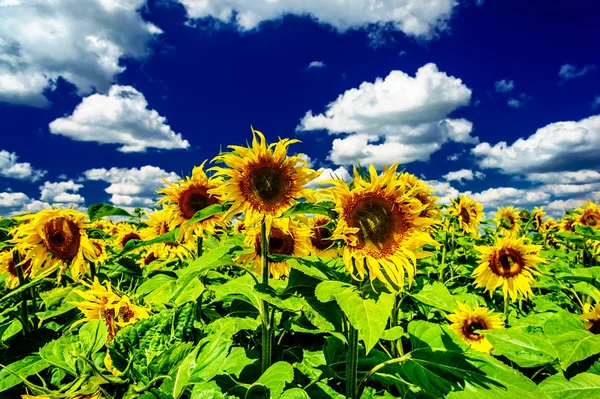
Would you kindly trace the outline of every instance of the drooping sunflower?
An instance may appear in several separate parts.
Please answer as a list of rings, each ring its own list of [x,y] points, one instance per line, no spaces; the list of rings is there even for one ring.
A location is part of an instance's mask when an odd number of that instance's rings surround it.
[[[436,203],[439,199],[439,197],[433,195],[433,189],[425,182],[414,175],[404,171],[400,176],[400,179],[406,179],[406,186],[410,194],[417,198],[421,203],[423,207],[419,217],[428,218],[436,220],[440,217],[440,211]]]
[[[560,228],[560,224],[556,220],[552,218],[545,219],[543,227],[544,231],[550,231],[559,230]]]
[[[545,232],[544,227],[545,227],[544,222],[544,217],[546,214],[543,209],[545,208],[541,207],[535,207],[533,211],[532,212],[532,225],[534,229],[540,233],[544,233]]]
[[[454,200],[452,206],[447,211],[449,215],[457,216],[461,229],[466,233],[475,236],[479,236],[478,227],[484,217],[483,209],[483,205],[466,196],[466,195],[461,194],[457,200]]]
[[[177,227],[181,227],[181,232],[180,236],[184,239],[189,239],[192,233],[203,238],[206,234],[213,234],[218,227],[225,227],[220,214],[217,214],[198,222],[189,225],[185,224],[188,221],[199,211],[204,209],[212,205],[220,203],[218,196],[208,192],[208,191],[218,188],[222,182],[220,178],[209,178],[204,171],[205,160],[200,166],[193,167],[192,175],[172,183],[166,182],[168,186],[157,191],[165,196],[157,204],[169,205],[170,211],[169,226],[171,230]]]
[[[311,218],[307,218],[306,222],[312,233],[310,239],[311,254],[325,258],[332,258],[338,256],[340,252],[339,248],[335,246],[335,241],[331,240],[332,234],[332,230],[326,227],[331,221],[331,219],[323,215],[316,215]]]
[[[0,252],[0,274],[9,273],[4,282],[7,288],[12,289],[16,288],[19,284],[19,278],[16,265],[15,267],[14,256],[13,251],[4,251]],[[26,262],[21,264],[22,272],[24,278],[28,277],[31,271],[31,260],[27,260]]]
[[[269,237],[269,246],[268,250],[270,255],[285,255],[297,257],[306,256],[310,253],[310,236],[311,232],[309,227],[302,225],[288,218],[273,219]],[[253,252],[240,255],[237,260],[240,264],[251,265],[254,271],[258,273],[262,273],[262,263],[261,250],[262,246],[261,237],[261,226],[253,226],[245,230],[245,244],[251,248],[255,248]],[[276,279],[280,279],[289,276],[290,268],[286,261],[277,262],[269,261],[269,273],[271,278]]]
[[[20,261],[24,264],[31,260],[31,277],[45,276],[58,269],[58,280],[68,268],[73,279],[78,281],[80,274],[89,274],[90,268],[86,261],[96,262],[95,254],[96,250],[85,232],[84,225],[87,220],[87,215],[72,209],[48,209],[32,214],[16,217],[15,219],[22,221],[15,233],[15,237],[10,242],[16,243],[16,248],[27,255]]]
[[[112,340],[115,336],[118,330],[128,325],[133,324],[142,319],[148,318],[149,314],[147,310],[139,306],[132,304],[130,300],[126,295],[120,296],[113,291],[109,281],[105,281],[105,285],[100,284],[99,280],[95,276],[93,284],[81,283],[89,289],[84,291],[76,289],[72,291],[82,297],[85,301],[70,303],[75,306],[84,314],[84,318],[73,323],[72,327],[84,322],[97,319],[102,320],[106,323],[108,330],[108,341]]]
[[[576,224],[584,226],[588,226],[596,229],[600,229],[600,210],[598,202],[594,203],[589,200],[580,207],[581,208],[576,208],[573,216]]]
[[[584,313],[578,317],[582,320],[586,320],[585,325],[586,329],[595,334],[600,334],[600,302],[597,302],[594,308],[588,303],[584,304]]]
[[[574,232],[574,228],[573,226],[575,222],[574,220],[566,217],[562,219],[560,223],[560,229],[561,231]]]
[[[506,232],[506,234],[511,235],[516,237],[520,231],[521,225],[521,220],[519,212],[514,206],[509,206],[505,207],[499,207],[497,213],[494,215],[495,217],[498,228],[498,230]]]
[[[312,199],[312,190],[303,187],[321,173],[308,168],[305,160],[298,156],[287,156],[287,149],[289,145],[300,141],[293,139],[282,139],[276,143],[267,145],[264,135],[260,132],[252,129],[253,139],[251,147],[229,146],[233,151],[229,153],[215,157],[214,161],[221,161],[228,167],[213,167],[219,177],[223,177],[224,181],[216,188],[209,190],[210,194],[217,195],[223,201],[234,201],[231,207],[222,217],[228,221],[232,216],[244,212],[245,227],[249,228],[265,220],[267,232],[269,233],[273,218],[278,217],[298,200],[303,198]]]
[[[106,249],[107,243],[108,242],[102,239],[95,239],[91,238],[90,240],[95,250],[96,263],[100,265],[104,264],[108,259],[109,255]]]
[[[448,327],[459,335],[463,341],[472,348],[478,351],[489,354],[493,350],[493,346],[485,337],[481,330],[501,329],[505,326],[498,314],[494,314],[491,310],[486,307],[477,307],[473,309],[463,304],[459,303],[459,310],[452,314],[447,316],[448,320],[453,323]]]
[[[530,286],[534,279],[534,275],[542,275],[537,265],[545,260],[539,256],[541,245],[526,244],[526,237],[517,238],[509,236],[497,239],[496,246],[477,246],[476,250],[481,253],[479,266],[474,270],[472,275],[475,279],[475,288],[485,287],[485,291],[489,291],[491,297],[496,288],[502,287],[504,298],[509,294],[512,301],[516,301],[518,293],[526,298],[533,293]]]
[[[425,230],[436,221],[420,216],[424,204],[411,194],[406,181],[396,174],[397,164],[394,164],[378,176],[376,169],[370,165],[368,181],[363,178],[355,167],[352,189],[344,182],[336,180],[330,181],[336,186],[327,190],[335,203],[335,210],[339,216],[338,223],[330,239],[345,241],[343,256],[344,263],[353,278],[363,280],[367,268],[371,282],[377,278],[391,289],[398,290],[403,289],[405,272],[410,283],[416,271],[416,259],[424,254],[415,250],[426,244],[438,245]]]

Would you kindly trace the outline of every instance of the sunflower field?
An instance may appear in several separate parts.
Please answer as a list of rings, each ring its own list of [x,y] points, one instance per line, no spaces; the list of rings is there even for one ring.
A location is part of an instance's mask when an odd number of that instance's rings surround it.
[[[332,180],[313,183],[320,175],[289,149],[297,140],[282,139],[269,145],[261,132],[253,130],[251,144],[233,147],[194,168],[191,175],[157,188],[160,198],[152,212],[133,214],[107,204],[92,204],[85,213],[72,209],[50,209],[0,220],[0,398],[104,399],[353,398],[551,399],[600,398],[600,207],[590,200],[556,220],[547,217],[542,207],[528,211],[511,206],[498,209],[493,219],[486,219],[482,206],[464,194],[443,206],[427,184],[394,164],[379,172],[373,167],[355,166],[352,181]]]

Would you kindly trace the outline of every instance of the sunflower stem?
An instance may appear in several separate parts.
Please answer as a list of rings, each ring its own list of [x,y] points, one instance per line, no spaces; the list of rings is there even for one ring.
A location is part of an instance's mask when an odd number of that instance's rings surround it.
[[[270,316],[269,305],[265,300],[261,300],[262,315],[262,348],[261,369],[263,373],[270,367],[272,356],[272,346],[273,340],[272,331],[272,319]],[[268,255],[269,241],[266,229],[266,222],[264,218],[261,227],[261,249],[262,271],[262,284],[269,285],[269,278]]]
[[[357,380],[358,356],[358,331],[354,328],[350,322],[348,322],[348,347],[346,357],[346,399],[358,399]]]
[[[24,333],[27,334],[29,331],[29,322],[27,304],[27,290],[24,290],[21,294],[21,304],[20,308],[22,321],[22,325]],[[21,286],[25,285],[25,279],[23,273],[20,257],[18,251],[13,251],[13,260],[19,281],[19,285]]]
[[[198,236],[197,239],[197,258],[201,257],[203,253],[203,238],[202,236]]]
[[[438,279],[440,283],[443,283],[445,263],[446,254],[447,250],[448,237],[448,233],[449,232],[445,231],[444,245],[443,245],[441,262],[439,268],[439,274]]]
[[[93,280],[96,275],[97,271],[96,272],[96,267],[94,262],[90,262],[90,271],[91,279]]]
[[[508,318],[509,310],[509,303],[508,296],[505,296],[504,301],[504,310],[505,322],[508,326],[509,322]]]

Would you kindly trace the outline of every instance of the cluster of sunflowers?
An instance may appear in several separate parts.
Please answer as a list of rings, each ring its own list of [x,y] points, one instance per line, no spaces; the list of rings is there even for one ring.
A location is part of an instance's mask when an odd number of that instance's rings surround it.
[[[219,165],[205,170],[205,162],[193,169],[191,176],[172,182],[157,191],[161,198],[139,223],[115,222],[105,218],[90,220],[87,215],[72,209],[52,209],[14,217],[15,224],[8,230],[8,238],[0,249],[0,269],[7,289],[14,289],[36,280],[54,278],[58,284],[64,279],[82,286],[75,293],[83,300],[70,302],[84,314],[76,324],[95,319],[106,322],[110,340],[122,329],[150,316],[151,309],[134,303],[125,293],[117,293],[109,281],[99,282],[96,276],[110,260],[127,253],[142,269],[150,267],[156,270],[169,263],[185,264],[188,260],[197,258],[207,249],[205,242],[209,237],[242,235],[246,250],[235,257],[236,264],[262,276],[264,282],[289,278],[291,269],[289,259],[312,255],[324,259],[340,259],[353,280],[396,293],[411,286],[419,272],[420,261],[440,255],[438,278],[443,283],[449,271],[453,279],[454,266],[446,264],[446,254],[461,236],[479,240],[477,266],[469,273],[476,289],[482,288],[491,296],[500,288],[504,299],[504,317],[485,306],[471,307],[460,302],[456,311],[448,316],[449,328],[475,350],[490,353],[494,347],[485,337],[485,330],[505,328],[509,303],[529,298],[542,264],[547,261],[541,254],[543,248],[565,246],[557,237],[562,233],[572,234],[578,226],[600,230],[600,211],[597,203],[589,201],[559,220],[547,218],[543,209],[537,207],[530,212],[510,206],[499,208],[493,219],[494,230],[483,229],[484,207],[464,194],[447,206],[439,205],[430,187],[412,174],[398,171],[397,163],[379,172],[372,165],[366,169],[355,167],[351,182],[334,179],[315,183],[320,173],[309,168],[302,155],[287,155],[288,146],[298,141],[285,139],[269,145],[261,132],[253,130],[253,143],[249,147],[231,146],[231,152],[221,154],[212,161]],[[600,333],[600,304],[582,303],[582,324],[593,333]],[[595,263],[600,255],[599,240],[587,239],[586,254]],[[533,244],[529,232],[535,232],[544,239],[541,244]]]

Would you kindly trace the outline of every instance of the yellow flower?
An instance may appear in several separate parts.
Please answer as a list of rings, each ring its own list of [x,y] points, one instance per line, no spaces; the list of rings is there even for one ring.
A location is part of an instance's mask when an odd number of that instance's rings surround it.
[[[575,211],[576,212],[573,216],[575,220],[575,223],[583,226],[587,226],[591,227],[595,229],[600,229],[600,211],[598,203],[594,203],[589,200],[583,204],[581,208],[576,208]]]
[[[105,263],[108,259],[108,254],[106,249],[107,243],[105,240],[99,239],[89,239],[92,244],[95,250],[96,263],[101,265]]]
[[[197,241],[189,239],[188,241],[179,243],[177,242],[166,242],[158,243],[145,247],[145,252],[140,260],[140,267],[147,265],[156,260],[160,260],[166,262],[177,259],[184,261],[195,256],[197,249]]]
[[[252,129],[253,139],[251,147],[229,146],[233,152],[217,156],[214,160],[223,162],[227,167],[213,167],[219,176],[225,179],[216,189],[208,190],[210,194],[218,195],[222,201],[233,201],[232,207],[222,216],[226,220],[239,213],[244,213],[245,227],[249,228],[265,220],[268,234],[273,218],[278,217],[299,199],[304,198],[312,199],[311,189],[305,189],[304,185],[319,176],[319,172],[309,169],[306,165],[305,160],[298,156],[287,156],[287,147],[298,140],[283,139],[276,143],[267,145],[264,135],[260,132]]]
[[[556,220],[552,218],[548,218],[543,224],[543,230],[546,231],[558,230],[560,229],[560,225]]]
[[[39,211],[35,214],[21,216],[14,218],[25,222],[18,226],[15,236],[10,242],[14,242],[19,249],[26,253],[23,263],[31,261],[32,277],[43,277],[58,269],[59,273],[58,278],[60,280],[62,273],[69,269],[74,280],[78,280],[80,275],[89,273],[89,266],[85,259],[93,262],[97,261],[95,255],[96,250],[89,239],[84,229],[84,224],[87,220],[87,215],[72,209],[51,209]]]
[[[105,233],[112,236],[113,235],[118,233],[118,229],[117,224],[113,223],[110,219],[99,219],[95,221],[94,221],[89,224],[89,228],[102,230]]]
[[[414,175],[404,171],[400,176],[400,179],[406,179],[406,186],[410,193],[420,201],[423,207],[419,216],[424,218],[437,219],[440,217],[440,211],[436,203],[440,198],[432,195],[434,190],[426,183],[418,178]]]
[[[296,257],[307,256],[310,252],[310,236],[311,232],[309,227],[301,225],[288,218],[273,219],[272,226],[269,235],[269,246],[268,250],[270,255],[286,255]],[[253,269],[257,273],[262,273],[262,263],[261,250],[262,246],[261,237],[261,226],[255,226],[246,229],[245,244],[251,248],[255,248],[253,252],[240,255],[237,260],[241,264],[251,264]],[[269,261],[269,273],[271,278],[276,279],[280,279],[289,276],[290,268],[286,261],[277,262]]]
[[[533,211],[532,212],[533,220],[532,224],[534,228],[534,230],[538,231],[539,233],[543,233],[545,232],[544,227],[545,227],[543,218],[546,214],[543,209],[543,207],[535,207]]]
[[[525,243],[525,237],[517,238],[508,236],[498,239],[495,246],[479,246],[475,249],[481,253],[479,266],[474,270],[472,275],[476,278],[475,283],[476,288],[485,287],[485,291],[489,291],[491,296],[496,288],[502,286],[503,293],[505,300],[509,294],[512,301],[516,301],[519,293],[525,298],[529,295],[533,295],[530,285],[534,280],[533,276],[541,274],[537,264],[544,261],[539,255],[541,245],[529,245]]]
[[[173,207],[165,207],[159,210],[155,210],[150,213],[146,213],[147,218],[142,221],[148,226],[140,229],[140,235],[144,241],[150,240],[162,235],[170,231],[170,225],[174,225],[173,218]]]
[[[477,307],[473,309],[465,305],[458,303],[459,310],[446,317],[453,323],[448,327],[459,335],[463,341],[472,348],[478,351],[489,354],[494,348],[481,331],[482,330],[500,329],[504,327],[504,323],[500,319],[499,315],[495,314],[486,307]]]
[[[149,317],[147,310],[141,307],[132,304],[127,296],[120,296],[113,292],[111,285],[109,281],[105,281],[105,286],[101,285],[97,277],[95,277],[92,285],[82,282],[89,290],[83,291],[77,289],[72,291],[81,297],[85,300],[81,302],[70,302],[75,306],[84,314],[84,318],[74,323],[72,327],[84,322],[96,319],[104,320],[108,329],[108,341],[112,340],[119,329],[143,319]]]
[[[344,182],[337,180],[330,181],[336,186],[327,190],[335,203],[335,211],[339,214],[339,219],[331,239],[344,240],[343,261],[353,278],[362,280],[365,276],[365,267],[369,272],[370,281],[378,279],[392,289],[403,289],[405,271],[411,283],[416,269],[416,259],[423,255],[414,251],[426,244],[438,244],[424,231],[436,221],[420,216],[424,206],[411,192],[406,181],[396,174],[397,164],[394,164],[379,176],[373,166],[369,167],[370,181],[363,180],[355,167],[352,189]]]
[[[143,240],[138,230],[137,226],[129,223],[120,223],[116,225],[117,232],[116,235],[113,239],[116,248],[120,250],[124,249],[127,243],[132,240]]]
[[[561,231],[574,232],[574,229],[573,224],[575,223],[574,220],[568,218],[564,218],[560,223],[560,229]]]
[[[165,195],[157,204],[161,204],[170,205],[170,229],[181,226],[181,232],[180,236],[187,240],[193,232],[198,236],[204,236],[207,234],[214,234],[217,227],[224,227],[224,223],[222,222],[221,215],[217,214],[191,225],[183,225],[189,220],[199,211],[212,205],[220,203],[219,198],[208,191],[218,188],[222,182],[220,178],[208,178],[204,170],[205,161],[200,166],[194,167],[191,177],[176,181],[173,183],[166,182],[169,187],[158,190],[158,193]]]
[[[14,252],[6,250],[0,253],[0,274],[9,273],[5,280],[5,286],[10,289],[16,288],[19,284],[19,279],[17,269],[14,262]],[[28,277],[31,271],[31,260],[27,260],[26,262],[21,264],[22,271],[24,279]]]
[[[517,236],[520,230],[521,226],[521,220],[519,211],[512,206],[505,207],[499,207],[495,217],[499,231],[505,231],[508,235]]]
[[[323,227],[331,222],[331,219],[323,215],[316,215],[311,218],[306,218],[306,222],[312,233],[310,237],[310,242],[311,254],[325,258],[332,258],[337,257],[340,253],[340,249],[333,245],[336,243],[331,238],[332,232],[329,228]]]
[[[587,303],[584,305],[584,313],[578,317],[582,320],[586,320],[585,325],[586,329],[595,334],[600,334],[600,302],[598,302],[592,310],[591,305]]]
[[[461,228],[466,233],[475,236],[479,236],[479,233],[477,229],[484,217],[483,209],[483,205],[471,199],[465,195],[461,194],[458,200],[453,201],[453,206],[448,209],[448,214],[452,215],[457,217]]]

